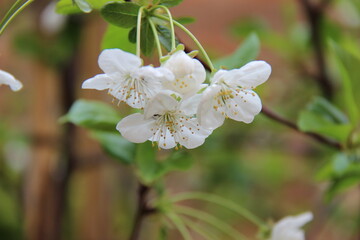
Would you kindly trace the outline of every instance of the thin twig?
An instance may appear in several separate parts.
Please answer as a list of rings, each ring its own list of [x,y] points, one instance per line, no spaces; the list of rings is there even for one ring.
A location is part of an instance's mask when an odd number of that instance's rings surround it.
[[[140,235],[141,227],[143,221],[146,216],[152,214],[156,212],[156,209],[148,207],[147,202],[147,196],[151,188],[147,186],[140,183],[139,189],[138,192],[137,211],[136,213],[133,227],[129,240],[138,240]]]
[[[311,4],[309,0],[299,0],[300,4],[303,9],[310,27],[311,37],[311,44],[314,52],[316,65],[318,70],[316,78],[319,86],[322,91],[324,96],[329,99],[333,98],[334,91],[333,86],[327,72],[325,58],[324,44],[324,40],[322,32],[322,27],[324,12],[331,2],[331,0],[324,0],[318,4]]]
[[[269,118],[292,129],[298,132],[306,135],[318,141],[336,149],[340,150],[343,148],[341,144],[316,133],[308,132],[304,132],[300,130],[298,126],[294,123],[290,121],[275,113],[266,107],[264,105],[262,108],[262,113]]]

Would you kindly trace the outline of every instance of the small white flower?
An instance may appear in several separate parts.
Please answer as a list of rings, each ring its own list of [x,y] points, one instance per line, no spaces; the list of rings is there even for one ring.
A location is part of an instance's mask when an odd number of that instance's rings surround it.
[[[170,57],[162,66],[170,70],[174,74],[175,78],[164,81],[163,84],[165,88],[179,93],[186,97],[191,96],[198,92],[202,88],[205,86],[202,84],[206,78],[206,72],[202,64],[196,59],[194,59],[189,56],[183,51],[178,51],[173,54]]]
[[[211,84],[203,93],[203,97],[198,108],[197,116],[201,125],[207,128],[214,129],[222,125],[225,118],[230,118],[237,121],[248,123],[252,122],[254,118],[261,110],[262,106],[261,101],[257,94],[252,89],[266,81],[270,75],[271,71],[270,65],[263,61],[252,61],[239,69],[227,70],[220,70],[216,72],[212,79]]]
[[[4,84],[9,85],[10,89],[14,91],[19,91],[22,87],[23,86],[21,82],[16,79],[15,78],[13,75],[7,72],[0,70],[0,85]]]
[[[109,94],[110,94],[120,101],[126,102],[130,106],[136,108],[143,108],[148,100],[158,93],[162,88],[161,82],[168,79],[172,79],[173,75],[169,70],[162,68],[155,68],[151,66],[142,66],[142,60],[135,55],[118,49],[106,49],[100,54],[98,62],[100,67],[105,73],[97,75],[94,77],[87,80],[82,84],[82,88],[89,89],[95,89],[100,90],[109,89]]]
[[[52,34],[54,34],[58,32],[64,27],[67,17],[63,15],[56,13],[56,1],[51,1],[45,8],[42,12],[40,16],[40,25],[43,30],[47,33]]]
[[[171,91],[162,91],[155,96],[148,104],[145,108],[144,114],[136,113],[128,116],[124,118],[118,123],[117,128],[124,138],[132,142],[141,143],[149,140],[153,142],[157,142],[160,148],[167,149],[177,147],[178,144],[190,149],[195,148],[203,144],[205,140],[205,138],[211,134],[210,130],[205,129],[198,124],[197,120],[194,116],[197,106],[196,101],[200,98],[196,95],[192,98],[187,99],[179,102]]]
[[[296,216],[291,216],[284,218],[277,223],[275,225],[272,230],[271,234],[271,238],[268,240],[305,240],[305,236],[304,231],[300,228],[302,227],[313,219],[313,216],[311,212],[307,212]]]

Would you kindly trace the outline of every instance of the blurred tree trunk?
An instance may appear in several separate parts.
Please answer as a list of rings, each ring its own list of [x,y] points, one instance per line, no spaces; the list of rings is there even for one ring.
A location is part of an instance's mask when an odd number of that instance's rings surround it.
[[[33,137],[33,158],[31,166],[26,177],[25,188],[25,226],[26,238],[30,240],[55,240],[59,239],[60,233],[60,221],[57,210],[60,204],[58,200],[60,198],[57,186],[57,181],[55,173],[59,156],[59,146],[60,134],[58,126],[59,106],[59,87],[58,82],[53,72],[40,63],[34,63],[34,70],[32,82],[31,112],[33,113],[32,117],[31,126]]]
[[[70,177],[74,169],[75,163],[74,127],[67,125],[61,125],[58,118],[66,113],[75,99],[75,92],[74,88],[76,72],[75,67],[77,53],[76,49],[78,45],[80,32],[80,21],[70,19],[64,34],[71,28],[72,54],[66,63],[59,66],[58,73],[46,62],[34,61],[34,69],[32,83],[31,109],[32,117],[31,123],[33,146],[33,157],[31,166],[26,177],[25,186],[25,233],[26,239],[33,240],[57,240],[61,239],[63,217],[65,210],[67,197],[66,196]],[[40,14],[49,1],[38,1],[32,6],[38,23]],[[40,29],[36,29],[36,34],[45,37]]]

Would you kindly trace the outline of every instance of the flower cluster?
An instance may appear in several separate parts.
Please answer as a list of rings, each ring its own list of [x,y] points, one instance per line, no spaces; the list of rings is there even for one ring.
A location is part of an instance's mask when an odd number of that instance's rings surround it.
[[[173,51],[159,67],[143,66],[142,58],[119,49],[107,49],[100,54],[98,62],[105,74],[100,74],[85,81],[81,87],[88,89],[107,90],[116,99],[120,102],[124,102],[133,108],[140,109],[142,113],[135,113],[124,118],[118,123],[117,128],[124,138],[136,143],[140,143],[150,140],[161,148],[166,149],[182,146],[191,149],[202,145],[207,137],[211,134],[214,129],[222,125],[225,118],[229,118],[247,123],[251,122],[261,109],[261,100],[253,90],[257,86],[267,80],[271,71],[270,65],[263,61],[253,61],[239,69],[229,70],[219,70],[212,77],[209,85],[204,83],[206,79],[206,72],[203,66],[198,60],[191,57],[182,50]]]

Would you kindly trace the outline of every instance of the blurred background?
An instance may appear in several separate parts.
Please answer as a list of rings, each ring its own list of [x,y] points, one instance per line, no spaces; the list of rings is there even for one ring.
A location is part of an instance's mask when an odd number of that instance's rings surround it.
[[[55,240],[59,239],[90,240],[127,239],[132,225],[135,208],[137,181],[132,167],[124,165],[104,154],[100,146],[84,129],[59,122],[59,118],[66,113],[76,99],[95,99],[110,103],[112,99],[104,92],[80,89],[83,81],[101,72],[97,63],[98,56],[102,49],[102,38],[108,26],[97,12],[67,17],[63,26],[57,27],[42,21],[44,10],[50,2],[43,0],[36,0],[14,20],[0,37],[0,68],[11,73],[24,84],[24,89],[15,93],[5,86],[0,87],[0,239],[9,240],[27,239],[34,240]],[[312,210],[316,218],[306,228],[308,240],[360,240],[360,190],[358,181],[329,194],[329,187],[335,181],[327,171],[337,149],[273,120],[265,114],[261,114],[249,125],[229,120],[209,137],[204,145],[191,152],[195,159],[194,166],[189,171],[171,173],[165,179],[165,184],[170,194],[186,191],[203,191],[221,195],[247,208],[263,219],[275,221],[285,216]],[[290,0],[224,0],[220,1],[198,0],[185,0],[171,11],[176,17],[191,16],[197,20],[187,26],[204,45],[213,59],[220,58],[232,53],[252,33],[256,33],[262,43],[259,58],[272,64],[273,72],[268,81],[257,89],[265,107],[272,110],[289,121],[296,123],[302,110],[317,96],[324,96],[346,113],[346,105],[341,78],[337,72],[327,46],[330,38],[338,43],[350,42],[354,53],[360,49],[360,8],[357,0],[320,1]],[[254,239],[257,232],[255,227],[237,216],[222,209],[194,202],[189,204],[212,213]],[[142,239],[158,239],[159,216],[152,216],[146,219]],[[359,59],[346,65],[355,81],[353,87],[357,101],[360,84]],[[12,4],[12,0],[1,0],[0,13],[3,17]],[[179,37],[189,48],[196,48],[185,35],[179,33]],[[168,239],[182,239],[176,231],[171,231]],[[319,7],[318,11],[311,11],[306,3]],[[360,171],[356,171],[354,178],[359,179]]]

